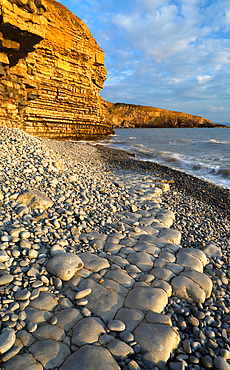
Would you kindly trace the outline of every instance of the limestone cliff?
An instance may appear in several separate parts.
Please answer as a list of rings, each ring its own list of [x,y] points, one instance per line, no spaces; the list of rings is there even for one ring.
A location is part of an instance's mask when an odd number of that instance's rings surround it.
[[[30,133],[44,137],[55,138],[92,138],[99,135],[113,133],[110,123],[105,122],[103,101],[99,94],[106,77],[106,70],[104,66],[104,54],[84,23],[61,4],[53,0],[0,0],[0,125],[5,125],[21,128]]]
[[[213,123],[209,120],[202,117],[175,111],[166,110],[158,108],[146,106],[135,105],[131,104],[117,103],[115,104],[107,102],[104,102],[106,110],[106,120],[110,121],[116,128],[160,128],[173,127],[177,128],[188,127],[226,127],[223,125],[218,125]]]

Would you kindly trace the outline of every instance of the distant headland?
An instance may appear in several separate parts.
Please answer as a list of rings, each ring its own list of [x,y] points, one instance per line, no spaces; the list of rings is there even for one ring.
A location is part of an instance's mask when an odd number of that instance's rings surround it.
[[[105,102],[106,114],[106,119],[111,122],[114,128],[179,128],[191,127],[189,128],[216,127],[230,127],[225,125],[212,123],[211,121],[203,117],[184,113],[182,112],[167,110],[149,106],[133,105],[135,104],[116,103],[114,104],[109,102]]]

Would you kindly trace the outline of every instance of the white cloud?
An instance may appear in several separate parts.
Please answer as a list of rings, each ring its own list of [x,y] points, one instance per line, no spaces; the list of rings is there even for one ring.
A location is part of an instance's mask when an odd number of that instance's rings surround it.
[[[230,40],[229,36],[230,22],[230,0],[211,1],[207,0],[60,0],[79,17],[86,20],[88,26],[99,44],[106,53],[106,67],[108,71],[108,79],[101,95],[108,100],[115,101],[125,101],[140,104],[161,106],[163,100],[166,105],[160,107],[172,109],[176,105],[180,111],[189,106],[190,113],[199,114],[199,108],[214,113],[210,106],[228,108],[230,96]],[[205,106],[203,101],[208,101]],[[225,113],[221,108],[220,113]],[[225,120],[230,120],[226,115]]]
[[[212,78],[213,76],[208,75],[205,75],[201,76],[197,76],[197,79],[200,84],[204,84]]]

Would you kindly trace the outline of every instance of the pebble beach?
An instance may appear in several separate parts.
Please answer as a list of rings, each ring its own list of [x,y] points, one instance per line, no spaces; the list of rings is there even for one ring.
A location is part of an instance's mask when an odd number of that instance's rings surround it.
[[[67,141],[53,141],[33,137],[20,130],[0,127],[0,288],[1,296],[0,311],[1,323],[0,340],[1,368],[7,370],[128,370],[165,369],[176,370],[191,369],[202,370],[209,369],[230,370],[230,323],[229,266],[230,262],[229,243],[230,226],[229,219],[230,191],[188,175],[154,163],[137,161],[129,153],[97,145]]]

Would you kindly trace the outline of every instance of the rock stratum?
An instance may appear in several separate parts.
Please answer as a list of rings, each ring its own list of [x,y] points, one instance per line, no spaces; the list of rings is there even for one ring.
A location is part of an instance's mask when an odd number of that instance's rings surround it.
[[[104,66],[104,53],[98,45],[85,24],[62,5],[53,0],[0,0],[0,125],[20,128],[29,133],[43,137],[64,139],[69,138],[92,138],[96,136],[113,133],[112,126],[105,121],[103,101],[99,94],[106,77],[106,70]]]
[[[114,104],[109,102],[104,102],[106,110],[106,120],[112,123],[113,126],[117,128],[166,128],[173,127],[177,128],[190,127],[228,127],[226,126],[212,123],[211,121],[207,119],[202,117],[184,113],[180,112],[167,110],[148,106],[144,106],[131,104],[119,103]]]

